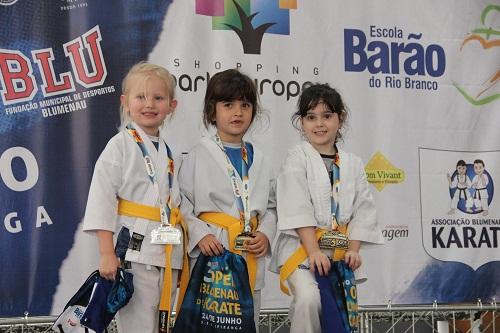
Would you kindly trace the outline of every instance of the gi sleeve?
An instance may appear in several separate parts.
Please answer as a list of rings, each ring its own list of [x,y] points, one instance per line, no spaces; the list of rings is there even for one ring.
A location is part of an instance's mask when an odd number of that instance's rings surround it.
[[[316,227],[319,225],[314,216],[314,210],[310,193],[307,181],[306,170],[306,165],[305,158],[296,153],[290,155],[285,162],[279,175],[277,181],[276,197],[277,201],[278,226],[280,231],[293,236],[298,237],[295,229],[303,227]]]
[[[181,212],[187,225],[189,238],[188,245],[188,253],[195,255],[192,251],[196,248],[199,241],[208,234],[212,233],[209,226],[203,221],[197,218],[195,211],[195,205],[196,167],[196,154],[192,152],[185,156],[180,167],[178,177],[181,195]]]

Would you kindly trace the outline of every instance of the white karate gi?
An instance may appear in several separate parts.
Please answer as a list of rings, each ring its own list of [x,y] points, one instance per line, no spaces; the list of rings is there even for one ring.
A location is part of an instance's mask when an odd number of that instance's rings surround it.
[[[309,142],[303,142],[290,150],[277,180],[277,207],[279,234],[271,261],[270,270],[277,272],[284,263],[300,246],[300,239],[295,229],[303,227],[316,227],[324,229],[331,229],[331,192],[332,188],[327,170],[321,156]],[[353,154],[339,150],[340,168],[339,209],[340,215],[338,219],[340,224],[348,224],[348,239],[383,244],[383,237],[377,223],[375,207],[361,159]],[[320,332],[320,323],[321,305],[316,281],[314,275],[309,270],[297,269],[287,280],[293,295],[289,316],[292,323],[291,332]],[[366,280],[359,269],[355,272],[357,280]],[[332,250],[323,250],[325,254],[331,257]],[[308,258],[302,263],[309,266]]]
[[[474,204],[477,209],[481,209],[486,212],[487,212],[489,208],[488,201],[489,196],[488,194],[487,187],[489,183],[489,180],[486,174],[477,174],[473,177],[472,184],[473,188],[475,188],[475,192],[473,196],[474,198]]]
[[[159,226],[158,222],[132,217],[118,215],[117,211],[118,203],[117,197],[140,204],[159,207],[159,196],[147,173],[142,153],[139,147],[130,134],[125,130],[115,135],[108,143],[95,164],[94,172],[90,188],[84,220],[83,230],[92,233],[101,230],[112,231],[116,236],[122,227],[128,227],[130,234],[137,233],[144,236],[139,252],[128,248],[125,260],[132,262],[131,272],[144,271],[134,274],[134,294],[129,303],[118,313],[120,332],[142,333],[158,331],[158,311],[165,260],[165,245],[151,245],[151,231]],[[160,140],[158,150],[154,146],[150,138],[142,131],[140,127],[134,124],[135,128],[139,133],[155,166],[160,193],[164,203],[167,199],[169,187],[168,180],[167,150],[160,134]],[[172,253],[172,304],[175,298],[178,270],[182,269],[183,245],[174,245]],[[175,170],[174,174],[172,206],[177,208],[180,204],[180,194]],[[157,282],[151,286],[153,280]]]
[[[212,138],[202,138],[201,142],[194,147],[184,158],[179,173],[179,181],[183,198],[181,206],[181,210],[189,230],[188,254],[193,260],[199,256],[200,250],[197,245],[200,240],[208,234],[213,234],[222,244],[225,248],[229,248],[227,232],[222,228],[210,225],[196,217],[203,212],[222,212],[239,219],[239,213],[227,169],[227,163],[224,153]],[[276,220],[274,187],[270,169],[265,161],[261,151],[254,147],[253,162],[248,172],[249,178],[249,194],[251,217],[258,215],[259,223],[257,230],[265,234],[271,245],[276,232]],[[265,257],[259,257],[257,263],[257,272],[254,296],[255,315],[257,319],[260,309],[260,290],[264,287]],[[240,188],[242,188],[241,179],[237,176]]]
[[[473,203],[472,198],[468,190],[471,186],[471,182],[470,178],[466,175],[461,175],[457,174],[454,180],[450,184],[450,188],[456,188],[454,195],[451,202],[451,209],[456,209],[460,198],[466,200],[465,208],[471,208]]]

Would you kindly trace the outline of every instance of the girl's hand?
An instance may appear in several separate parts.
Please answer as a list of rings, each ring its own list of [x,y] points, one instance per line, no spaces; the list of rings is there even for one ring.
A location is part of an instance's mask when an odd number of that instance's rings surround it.
[[[250,240],[246,241],[245,246],[248,251],[249,252],[255,254],[255,257],[259,257],[263,256],[267,253],[269,246],[269,241],[267,237],[264,233],[263,233],[259,231],[253,233],[254,237]]]
[[[218,241],[214,234],[208,234],[202,238],[197,244],[201,251],[205,256],[215,256],[222,255],[224,249],[222,245],[219,240]]]
[[[348,250],[345,255],[345,259],[344,260],[345,262],[353,271],[360,267],[362,263],[362,259],[360,255],[357,251],[352,250]]]
[[[118,268],[120,266],[120,262],[119,260],[114,253],[110,253],[108,254],[101,254],[99,262],[99,270],[100,276],[107,280],[114,281],[115,279]]]
[[[320,275],[324,276],[328,275],[331,267],[331,263],[330,260],[327,255],[324,254],[320,249],[309,254],[309,257],[310,271],[314,273],[317,270]]]

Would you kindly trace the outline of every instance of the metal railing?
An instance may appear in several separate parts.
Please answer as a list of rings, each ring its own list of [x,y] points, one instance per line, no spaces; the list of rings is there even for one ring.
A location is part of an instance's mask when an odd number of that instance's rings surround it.
[[[500,333],[500,317],[495,299],[489,303],[484,303],[479,299],[476,304],[439,304],[435,302],[431,305],[393,305],[390,301],[387,305],[379,306],[360,306],[359,310],[360,318],[360,333],[496,333]],[[8,318],[0,318],[0,333],[31,333],[52,332],[51,327],[56,318],[55,316],[42,316],[32,317],[26,313],[24,317]],[[288,309],[262,309],[260,316],[260,333],[285,333],[289,331]],[[117,332],[114,321],[108,329],[110,333]]]
[[[389,302],[386,306],[363,306],[360,310],[360,333],[367,333],[440,333],[495,333],[500,332],[498,328],[500,322],[500,318],[496,301],[493,299],[490,303],[485,304],[479,299],[476,304],[439,304],[435,301],[432,305],[393,305]]]

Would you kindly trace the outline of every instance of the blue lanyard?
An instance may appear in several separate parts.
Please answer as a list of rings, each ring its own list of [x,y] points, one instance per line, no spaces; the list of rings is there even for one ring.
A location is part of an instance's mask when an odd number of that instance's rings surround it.
[[[235,169],[229,158],[220,138],[217,133],[215,136],[215,142],[224,153],[226,160],[226,166],[233,190],[236,198],[236,202],[240,217],[240,220],[244,222],[244,232],[251,232],[250,215],[249,188],[248,163],[248,154],[243,140],[241,145],[242,161],[241,177],[243,188],[240,192]]]
[[[336,153],[332,165],[330,172],[331,172],[332,180],[331,203],[331,210],[332,230],[337,230],[339,225],[337,219],[339,216],[339,200],[340,178],[340,170],[339,166],[340,162],[339,155],[340,154]]]
[[[172,188],[174,173],[174,162],[171,151],[167,144],[163,141],[165,144],[167,150],[168,166],[168,171],[169,191],[168,197],[165,204],[162,200],[156,175],[154,163],[138,131],[134,128],[132,124],[126,126],[127,130],[139,147],[142,153],[147,173],[151,181],[159,196],[160,210],[161,221],[162,225],[170,225],[169,221],[172,207]]]

